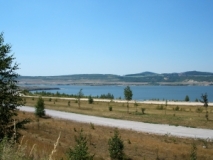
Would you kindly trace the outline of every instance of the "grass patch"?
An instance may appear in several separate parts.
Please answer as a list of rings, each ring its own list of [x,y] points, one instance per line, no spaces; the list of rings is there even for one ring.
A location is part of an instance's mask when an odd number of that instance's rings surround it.
[[[89,153],[95,154],[94,160],[100,160],[111,159],[108,150],[108,142],[109,138],[113,136],[114,130],[116,128],[105,127],[96,125],[94,126],[90,123],[80,123],[72,121],[49,118],[47,119],[41,118],[39,122],[40,126],[38,129],[36,119],[33,113],[28,113],[22,114],[20,111],[19,115],[19,119],[29,118],[33,121],[26,125],[26,130],[21,130],[21,134],[25,136],[24,137],[22,144],[26,144],[27,146],[23,151],[26,156],[29,156],[31,151],[34,145],[32,153],[35,157],[29,157],[32,159],[37,160],[44,159],[48,159],[50,154],[54,148],[54,145],[60,134],[60,139],[58,143],[56,151],[51,158],[56,159],[62,159],[67,160],[67,156],[66,154],[69,148],[73,148],[75,145],[75,137],[83,128],[83,132],[87,138],[88,149]],[[174,137],[169,134],[163,135],[155,135],[146,133],[142,133],[129,130],[119,129],[119,132],[124,143],[124,153],[130,158],[136,160],[140,160],[144,158],[150,160],[156,160],[156,155],[160,159],[165,159],[170,160],[177,159],[186,160],[190,159],[191,144],[195,141],[197,148],[197,158],[209,160],[213,159],[213,145],[212,140],[205,140],[207,141]],[[208,147],[203,148],[204,145]],[[149,115],[143,115],[144,117]]]
[[[94,101],[92,105],[87,103],[89,101],[81,101],[81,108],[78,108],[78,104],[72,99],[62,99],[56,98],[58,99],[57,103],[53,104],[53,103],[49,101],[49,98],[43,98],[45,101],[45,108],[52,109],[62,111],[82,114],[89,115],[118,119],[129,120],[143,122],[151,123],[164,124],[184,126],[193,126],[197,128],[204,128],[213,129],[213,113],[209,112],[209,121],[206,121],[205,116],[205,110],[199,109],[199,112],[197,108],[200,108],[200,106],[177,106],[167,105],[165,108],[165,105],[147,104],[143,104],[137,103],[137,107],[133,102],[129,104],[129,115],[127,112],[126,107],[124,103],[116,103],[112,101],[110,102],[100,102]],[[32,97],[25,97],[26,101],[26,105],[31,106],[35,106],[36,100],[37,102],[37,97],[34,97],[34,100],[32,100]],[[213,110],[213,106],[209,106],[207,110],[211,111]],[[141,109],[136,113],[136,109],[144,108],[144,115]],[[70,106],[67,106],[68,102],[70,102]],[[53,97],[51,101],[54,101]],[[110,107],[113,106],[113,108]]]

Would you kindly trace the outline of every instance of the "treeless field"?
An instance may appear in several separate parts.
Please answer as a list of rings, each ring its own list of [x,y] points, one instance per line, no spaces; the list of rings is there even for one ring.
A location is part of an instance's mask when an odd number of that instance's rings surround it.
[[[79,109],[78,104],[75,100],[66,100],[58,98],[52,98],[50,102],[50,98],[44,98],[45,106],[46,108],[51,109],[63,111],[83,114],[90,115],[120,119],[130,120],[137,121],[145,122],[149,123],[166,124],[178,126],[185,126],[189,127],[202,128],[213,129],[213,107],[211,106],[208,107],[209,117],[209,122],[205,118],[205,108],[201,106],[179,106],[171,105],[165,106],[167,105],[147,104],[140,104],[139,102],[137,107],[135,104],[129,104],[129,114],[127,111],[126,103],[104,102],[95,102],[89,105],[87,101],[82,101]],[[25,97],[26,105],[31,106],[35,106],[37,99],[36,97],[32,98],[33,97]],[[145,114],[142,115],[141,108],[145,108]],[[199,108],[204,110],[200,114],[197,110]],[[110,106],[112,107],[112,111],[108,111]],[[67,104],[70,101],[70,105]]]
[[[95,154],[94,160],[105,160],[110,159],[108,149],[108,142],[109,138],[113,136],[115,128],[104,127],[102,126],[97,126],[93,124],[87,124],[64,120],[51,118],[52,117],[40,118],[39,120],[35,117],[33,113],[22,112],[20,111],[18,115],[19,119],[27,118],[31,118],[31,123],[27,124],[25,130],[21,130],[22,135],[24,136],[21,145],[26,153],[26,156],[30,157],[34,157],[34,159],[48,159],[49,156],[60,133],[61,133],[57,150],[53,155],[53,159],[58,160],[62,158],[65,160],[67,159],[66,153],[69,147],[72,148],[76,144],[74,136],[82,129],[85,136],[87,136],[87,140],[90,154]],[[164,135],[155,135],[144,133],[136,132],[129,130],[125,130],[119,129],[119,132],[124,143],[125,148],[124,151],[127,156],[133,160],[139,160],[143,159],[150,160],[164,160],[162,159],[171,160],[186,160],[190,159],[190,155],[191,151],[192,143],[195,142],[197,147],[197,152],[198,160],[213,160],[213,142],[210,140],[189,139],[173,137],[168,134]],[[20,142],[22,138],[21,136]],[[82,106],[83,109],[83,103]]]

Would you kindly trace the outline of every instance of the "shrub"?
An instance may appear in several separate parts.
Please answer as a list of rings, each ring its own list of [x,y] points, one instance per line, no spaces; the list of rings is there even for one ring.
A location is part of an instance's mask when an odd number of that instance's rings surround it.
[[[112,111],[112,106],[109,106],[109,111]]]
[[[94,131],[95,127],[93,123],[90,123],[91,130],[92,128]]]
[[[145,114],[145,110],[147,110],[145,108],[141,108],[142,114]]]
[[[109,150],[108,148],[110,155],[111,159],[118,160],[123,160],[124,158],[124,151],[123,153],[124,146],[123,141],[122,141],[118,131],[117,128],[114,132],[114,136],[109,139],[108,143],[109,147]]]
[[[180,110],[179,106],[175,106],[177,107],[173,108],[175,111],[179,111]]]
[[[199,107],[196,109],[197,114],[198,113],[199,113],[203,112],[203,108]]]
[[[163,105],[160,105],[159,107],[159,105],[155,108],[158,110],[163,110],[164,109]]]

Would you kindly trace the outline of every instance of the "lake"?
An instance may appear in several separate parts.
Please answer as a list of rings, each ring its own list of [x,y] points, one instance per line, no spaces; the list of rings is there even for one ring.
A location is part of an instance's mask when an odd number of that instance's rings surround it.
[[[196,98],[200,100],[201,94],[207,93],[208,95],[209,102],[213,102],[213,86],[130,86],[131,89],[133,93],[133,100],[148,100],[152,99],[169,100],[177,100],[182,101],[185,99],[186,95],[188,95],[190,99],[190,101],[195,101]],[[95,96],[108,93],[113,94],[115,98],[120,98],[118,97],[124,98],[124,88],[127,86],[87,86],[81,85],[83,86],[73,85],[41,85],[37,87],[49,87],[60,88],[60,90],[45,90],[48,92],[56,93],[57,91],[60,93],[73,94],[77,94],[81,88],[84,95],[88,96],[90,95]]]

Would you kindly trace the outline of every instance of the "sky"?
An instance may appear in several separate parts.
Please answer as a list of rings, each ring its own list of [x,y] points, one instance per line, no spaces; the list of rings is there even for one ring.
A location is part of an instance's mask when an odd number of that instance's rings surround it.
[[[213,0],[106,0],[65,0],[61,1],[57,0],[0,0],[1,11],[0,32],[4,32],[4,41],[12,46],[12,53],[16,59],[15,60],[19,65],[18,74],[25,76],[49,76],[60,75],[83,74],[114,74],[121,75],[137,73],[148,71],[159,73],[168,73],[190,71],[200,71],[213,72]]]

